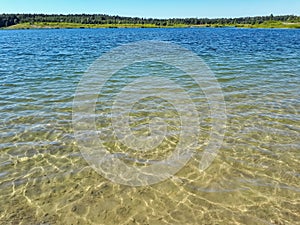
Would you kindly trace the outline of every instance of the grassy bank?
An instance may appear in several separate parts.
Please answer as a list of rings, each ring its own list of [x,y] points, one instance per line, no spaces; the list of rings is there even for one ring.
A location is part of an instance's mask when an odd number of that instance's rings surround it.
[[[171,25],[161,26],[153,24],[88,24],[76,23],[54,22],[44,22],[26,23],[22,23],[10,26],[3,29],[51,29],[74,28],[171,28],[194,27],[212,27],[216,28],[223,27],[251,28],[300,28],[300,23],[287,23],[275,21],[268,21],[260,24],[214,24],[192,25],[179,24]]]
[[[214,24],[198,25],[192,26],[195,27],[211,27],[218,28],[227,27],[246,28],[280,28],[295,29],[300,28],[300,23],[287,23],[275,21],[268,21],[260,24],[256,23],[257,24]]]
[[[253,28],[300,28],[300,23],[288,23],[276,21],[267,21],[260,24],[239,24],[235,27]]]
[[[7,27],[7,28],[4,29],[47,29],[74,28],[148,28],[177,27],[187,27],[189,26],[183,24],[179,24],[175,26],[159,26],[152,24],[88,24],[74,23],[54,22],[36,22],[34,23],[22,23]]]

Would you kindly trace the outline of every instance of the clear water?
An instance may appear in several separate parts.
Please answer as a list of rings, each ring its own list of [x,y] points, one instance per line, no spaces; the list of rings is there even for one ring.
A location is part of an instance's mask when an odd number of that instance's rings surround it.
[[[300,98],[300,30],[258,29],[209,29],[120,29],[22,30],[0,31],[0,201],[0,224],[300,224]],[[140,40],[156,40],[169,41],[180,45],[197,53],[210,67],[215,74],[223,90],[227,109],[227,128],[224,141],[219,153],[211,166],[203,172],[198,170],[199,158],[195,157],[171,179],[150,186],[140,187],[133,187],[116,184],[107,180],[94,171],[82,157],[73,134],[72,121],[72,104],[77,84],[91,63],[104,53],[119,45]],[[166,102],[156,102],[154,108],[147,108],[149,99],[143,104],[137,104],[133,110],[137,123],[147,123],[148,114],[138,111],[146,107],[152,114],[159,115]],[[119,79],[112,80],[100,105],[103,109],[117,86],[123,82],[119,73]],[[210,126],[209,116],[200,123],[204,132],[201,141],[205,142]],[[163,158],[170,150],[162,145],[163,152],[149,156],[151,160]],[[107,145],[114,152],[115,140],[108,135]],[[107,120],[99,118],[97,126],[107,126]],[[190,91],[193,96],[202,96],[191,87]],[[200,97],[200,109],[205,111],[205,105]],[[169,111],[170,115],[176,115],[173,109]],[[199,147],[200,156],[203,148]]]

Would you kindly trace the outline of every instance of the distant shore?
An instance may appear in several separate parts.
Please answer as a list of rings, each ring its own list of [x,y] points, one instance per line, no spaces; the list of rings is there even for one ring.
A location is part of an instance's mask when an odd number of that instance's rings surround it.
[[[6,30],[9,29],[61,29],[88,28],[192,28],[202,28],[206,27],[219,28],[229,27],[242,28],[286,28],[295,29],[300,28],[300,23],[293,23],[275,22],[266,22],[259,24],[214,24],[192,25],[180,24],[163,26],[159,25],[151,24],[88,24],[76,23],[54,22],[43,22],[25,23],[21,23],[14,25],[1,28]]]
[[[249,28],[300,28],[300,16],[292,15],[279,15],[275,16],[272,14],[268,16],[242,17],[238,18],[217,18],[213,19],[207,18],[171,18],[167,19],[151,18],[127,17],[117,16],[113,16],[102,14],[70,14],[66,15],[62,14],[0,14],[0,29],[49,29],[72,28],[187,28],[192,27],[196,28],[211,27],[215,28],[224,27]]]

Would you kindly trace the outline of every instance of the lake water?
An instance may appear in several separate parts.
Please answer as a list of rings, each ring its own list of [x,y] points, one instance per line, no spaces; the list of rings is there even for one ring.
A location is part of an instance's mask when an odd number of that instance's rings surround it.
[[[79,29],[39,30],[0,30],[0,215],[0,224],[292,224],[299,224],[300,218],[300,61],[300,30],[271,29],[192,28],[188,29]],[[213,163],[204,171],[198,170],[199,162],[211,125],[204,94],[192,85],[187,89],[197,104],[201,117],[198,153],[181,170],[169,179],[149,186],[134,187],[111,182],[93,170],[83,158],[74,135],[72,124],[72,106],[77,85],[87,69],[99,57],[119,45],[142,40],[168,41],[177,44],[194,52],[204,60],[214,73],[222,89],[226,105],[227,125],[223,143]],[[145,124],[149,115],[164,116],[177,116],[176,112],[166,102],[148,99],[132,108],[136,124]],[[103,95],[99,97],[99,112],[108,114],[111,98],[119,87],[134,80],[129,70],[121,72],[108,82]],[[128,150],[118,143],[115,136],[105,135],[109,151],[124,152]],[[143,65],[134,67],[140,73],[163,71],[163,65],[155,64],[148,66]],[[167,155],[172,146],[167,144],[160,151],[146,157],[151,160],[160,159]],[[110,125],[106,118],[96,120],[98,128]],[[166,108],[169,114],[162,114]],[[179,124],[175,121],[173,129]]]

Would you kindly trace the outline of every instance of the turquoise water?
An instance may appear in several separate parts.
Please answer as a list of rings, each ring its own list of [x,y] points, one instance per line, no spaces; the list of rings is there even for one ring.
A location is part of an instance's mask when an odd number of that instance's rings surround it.
[[[297,224],[300,219],[300,117],[300,30],[268,29],[194,29],[103,29],[39,30],[0,30],[0,191],[0,224]],[[83,158],[74,135],[72,125],[72,104],[77,85],[87,69],[97,58],[117,46],[139,40],[167,41],[178,44],[194,52],[204,60],[214,73],[222,89],[226,103],[227,127],[223,143],[216,158],[207,170],[201,172],[197,167],[212,124],[203,93],[192,84],[179,79],[196,102],[202,119],[200,124],[202,132],[199,142],[199,155],[190,160],[187,165],[170,179],[150,186],[133,187],[116,184],[95,172]],[[164,118],[177,117],[176,113],[166,102],[146,98],[144,103],[133,106],[134,123],[147,125],[148,117],[154,115]],[[130,69],[121,72],[111,79],[99,100],[98,109],[100,113],[108,113],[111,99],[118,89],[135,78]],[[161,151],[145,156],[151,160],[164,158],[176,143],[176,135],[161,146]],[[112,133],[105,136],[109,151],[124,152],[128,150],[117,143]],[[155,63],[147,67],[137,66],[137,70],[144,73],[166,69]],[[100,116],[96,123],[99,128],[109,126],[109,120]],[[171,128],[176,131],[179,123],[175,120]],[[133,157],[144,157],[139,153],[134,153]]]

